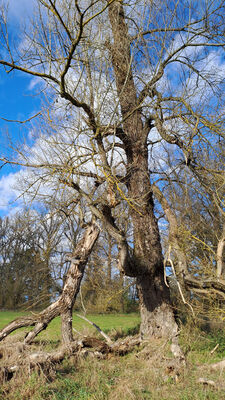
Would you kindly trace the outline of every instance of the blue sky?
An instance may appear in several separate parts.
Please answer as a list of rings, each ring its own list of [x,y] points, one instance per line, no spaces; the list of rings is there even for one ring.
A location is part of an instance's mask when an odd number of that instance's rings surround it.
[[[26,120],[38,112],[41,107],[41,101],[36,92],[35,79],[36,79],[15,70],[8,75],[1,66],[0,69],[0,152],[6,154],[10,151],[7,146],[9,145],[8,134],[12,139],[13,143],[23,143],[22,138],[29,138],[29,132],[32,128],[32,123],[23,124],[6,122],[2,118],[13,120]],[[16,184],[18,167],[13,167],[8,165],[0,170],[0,216],[6,215],[11,212],[15,212],[15,206],[12,202],[18,194],[11,187]],[[26,21],[33,9],[34,0],[9,0],[9,10],[10,32],[16,35],[20,24]],[[220,50],[210,49],[210,53],[208,58],[204,60],[204,69],[205,73],[214,73],[217,69],[221,75],[225,73],[225,61]],[[161,85],[165,85],[168,83],[173,86],[178,86],[178,67],[180,70],[180,64],[170,64],[169,69],[161,81]],[[196,94],[193,98],[193,102],[197,104],[199,100],[199,94],[196,90],[196,76],[195,79],[189,79],[189,87],[193,86],[193,89]],[[192,54],[193,50],[190,48],[185,50],[187,58]],[[173,43],[175,47],[181,38],[177,34]],[[8,0],[0,0],[0,2],[6,3]],[[198,46],[197,51],[202,51]],[[207,98],[207,91],[205,95]]]
[[[31,128],[31,123],[22,124],[18,123],[6,122],[2,118],[13,120],[25,120],[38,111],[40,107],[40,98],[37,96],[30,90],[31,78],[19,72],[14,72],[7,75],[1,68],[0,73],[0,137],[1,153],[7,154],[10,150],[8,149],[9,141],[8,137],[10,137],[15,144],[21,141],[23,137],[27,137]],[[8,212],[7,199],[9,200],[13,198],[13,191],[10,191],[9,196],[6,196],[6,187],[1,185],[3,177],[11,173],[15,173],[18,168],[14,166],[6,165],[0,171],[0,216],[1,216]],[[4,196],[1,194],[2,190],[4,190]]]
[[[20,142],[22,137],[27,136],[31,127],[31,123],[23,124],[6,122],[2,118],[13,120],[25,120],[39,110],[40,106],[40,98],[35,96],[35,92],[32,88],[32,78],[20,72],[14,71],[8,74],[7,74],[1,66],[0,71],[0,145],[1,153],[7,154],[10,150],[8,148],[9,141],[8,138],[9,135],[14,143]],[[0,216],[8,214],[15,205],[9,204],[15,196],[12,188],[8,187],[13,181],[13,175],[19,168],[8,165],[0,169]],[[9,18],[11,31],[15,33],[20,24],[24,22],[29,16],[32,11],[33,0],[9,0]],[[3,0],[3,4],[8,2]]]

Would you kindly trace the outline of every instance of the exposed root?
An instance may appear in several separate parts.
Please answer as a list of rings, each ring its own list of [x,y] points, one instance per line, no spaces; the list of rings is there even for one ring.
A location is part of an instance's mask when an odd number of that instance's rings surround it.
[[[11,379],[15,373],[20,371],[21,369],[29,374],[35,368],[41,369],[43,368],[47,371],[52,368],[54,364],[62,362],[62,361],[66,356],[70,356],[78,352],[80,347],[79,343],[76,341],[69,346],[63,346],[56,351],[52,352],[44,352],[38,351],[30,354],[26,352],[26,346],[21,353],[13,354],[12,358],[8,353],[8,358],[7,363],[0,368],[0,383]]]

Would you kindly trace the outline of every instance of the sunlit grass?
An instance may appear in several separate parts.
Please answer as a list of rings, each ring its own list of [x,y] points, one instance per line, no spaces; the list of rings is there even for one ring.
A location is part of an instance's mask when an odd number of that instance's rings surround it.
[[[123,334],[129,334],[129,331],[131,331],[136,327],[137,327],[140,321],[140,316],[135,313],[130,314],[115,314],[93,315],[87,315],[86,317],[91,321],[98,325],[106,334],[113,330],[118,331],[118,330]],[[38,337],[41,339],[55,341],[60,340],[61,334],[61,324],[60,317],[57,317],[50,323],[46,330],[41,333]],[[73,328],[78,332],[82,332],[85,330],[89,333],[96,333],[96,329],[88,323],[80,318],[76,316],[76,313],[74,313],[73,318]],[[11,321],[16,318],[28,314],[24,312],[4,311],[0,311],[0,330]],[[21,328],[27,331],[30,328]]]

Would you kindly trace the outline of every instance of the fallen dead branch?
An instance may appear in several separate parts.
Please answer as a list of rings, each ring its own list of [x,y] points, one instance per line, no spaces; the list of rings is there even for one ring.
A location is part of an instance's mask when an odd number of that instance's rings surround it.
[[[216,389],[221,390],[225,390],[225,385],[219,383],[209,379],[203,378],[202,377],[198,379],[197,382],[198,383],[205,385],[211,386],[215,388]]]
[[[210,380],[203,378],[199,378],[197,381],[197,383],[201,383],[202,384],[211,386],[216,387],[216,383],[212,380]]]
[[[211,355],[218,349],[219,345],[218,343],[210,352]]]
[[[133,350],[137,345],[138,347],[141,343],[140,337],[128,337],[123,340],[120,340],[110,345],[95,337],[83,337],[82,339],[78,339],[67,345],[62,345],[58,350],[51,352],[36,351],[32,353],[28,353],[29,346],[25,345],[18,346],[14,348],[14,352],[11,351],[11,343],[8,347],[9,350],[7,355],[7,345],[4,351],[6,361],[0,368],[0,382],[10,380],[14,374],[22,369],[28,373],[35,368],[47,370],[53,368],[55,364],[61,363],[66,357],[70,357],[74,355],[78,357],[87,357],[88,355],[99,358],[107,358],[109,354],[122,356]],[[0,353],[3,354],[3,350],[0,349]]]
[[[107,343],[110,344],[112,344],[113,343],[110,337],[103,332],[100,327],[88,319],[84,316],[77,314],[76,315],[76,316],[84,320],[90,324],[97,329],[98,332],[105,338]]]

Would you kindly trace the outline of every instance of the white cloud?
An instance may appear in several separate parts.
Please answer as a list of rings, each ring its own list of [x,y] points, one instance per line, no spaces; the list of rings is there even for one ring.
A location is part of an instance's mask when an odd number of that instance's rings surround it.
[[[18,203],[14,203],[17,198],[19,194],[18,190],[15,189],[15,186],[18,179],[18,172],[14,173],[11,173],[7,175],[1,177],[0,182],[0,211],[7,211],[7,210],[10,205],[10,204],[15,206],[19,204]]]
[[[43,81],[42,79],[38,77],[34,77],[33,79],[32,77],[28,86],[28,90],[32,90],[31,91],[35,88],[40,85],[43,85]]]
[[[40,188],[38,187],[39,181],[35,182],[35,178],[33,172],[28,169],[22,169],[14,173],[10,173],[7,175],[3,175],[0,179],[0,214],[5,214],[9,215],[14,214],[23,208],[25,205],[30,206],[33,202],[34,193],[39,189],[39,195],[39,196],[50,195],[50,188],[43,183]],[[33,187],[29,185],[29,181],[33,182]],[[38,198],[34,200],[38,201]]]

